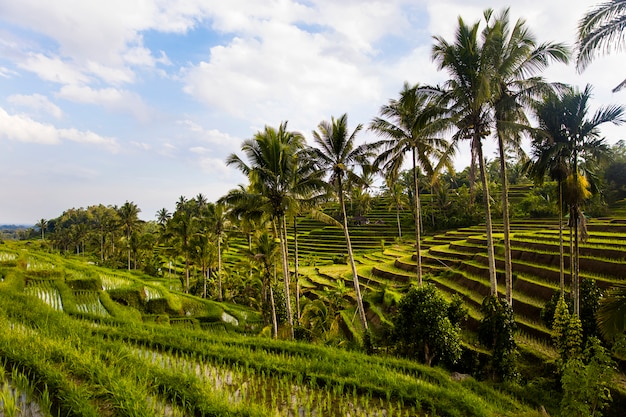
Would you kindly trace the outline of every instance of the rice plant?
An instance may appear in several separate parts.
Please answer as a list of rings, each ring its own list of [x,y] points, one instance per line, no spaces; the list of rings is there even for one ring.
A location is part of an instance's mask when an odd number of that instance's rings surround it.
[[[25,293],[36,297],[55,310],[59,311],[63,311],[63,304],[60,292],[58,290],[50,280],[41,280],[39,281],[30,281],[25,289]]]
[[[145,295],[147,301],[154,299],[159,299],[164,297],[162,291],[157,288],[154,287],[144,286],[143,291]]]
[[[105,317],[109,315],[108,311],[106,309],[102,304],[99,297],[98,293],[94,291],[76,291],[74,295],[76,299],[76,307],[78,311],[82,313]]]
[[[102,290],[107,291],[122,288],[126,288],[131,286],[134,284],[131,280],[121,277],[112,274],[100,273],[99,277],[102,284]]]
[[[0,252],[0,262],[4,262],[13,261],[17,259],[17,254],[8,252]]]

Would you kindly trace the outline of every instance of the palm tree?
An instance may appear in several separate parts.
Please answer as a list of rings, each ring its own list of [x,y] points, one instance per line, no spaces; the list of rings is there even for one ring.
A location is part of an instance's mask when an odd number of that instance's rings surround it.
[[[160,208],[162,209],[158,210],[155,216],[157,217],[157,224],[163,228],[165,228],[167,222],[171,219],[172,215],[166,208]]]
[[[407,196],[404,192],[404,188],[402,184],[399,180],[400,175],[389,172],[384,175],[385,187],[386,187],[385,194],[391,198],[391,202],[388,208],[390,211],[395,209],[398,232],[398,238],[402,240],[402,231],[400,215],[400,211],[406,207],[407,201]]]
[[[300,133],[287,131],[287,122],[282,122],[278,129],[267,126],[262,132],[257,132],[252,139],[245,140],[242,145],[242,150],[246,155],[249,162],[247,165],[237,154],[231,154],[226,161],[228,165],[234,165],[243,173],[249,177],[251,193],[256,196],[260,207],[271,216],[275,230],[275,235],[280,244],[282,255],[282,266],[285,289],[286,307],[291,336],[293,339],[293,319],[291,307],[290,286],[290,278],[288,264],[288,254],[286,240],[286,230],[285,216],[293,202],[293,195],[292,184],[293,172],[297,167],[297,156],[304,146],[304,138]]]
[[[535,104],[534,109],[539,126],[533,131],[533,139],[531,143],[533,159],[526,165],[530,176],[539,185],[543,184],[545,177],[548,176],[557,183],[558,192],[560,266],[560,292],[563,297],[565,290],[564,267],[563,213],[563,186],[569,174],[569,167],[570,143],[565,134],[565,130],[562,121],[562,106],[561,99],[554,91],[546,94],[542,101]]]
[[[624,32],[626,28],[626,0],[608,0],[589,12],[579,21],[578,30],[578,42],[577,69],[582,72],[598,53],[602,54],[607,53],[612,50],[617,51],[624,49]],[[613,89],[614,93],[626,87],[626,79]]]
[[[352,166],[363,161],[368,155],[367,147],[355,147],[356,134],[362,129],[362,124],[358,125],[353,132],[349,135],[347,123],[347,113],[336,119],[332,117],[330,122],[326,121],[320,122],[317,129],[313,134],[314,141],[320,148],[311,148],[311,153],[320,169],[330,173],[329,184],[333,185],[338,197],[342,216],[342,224],[347,246],[348,255],[352,273],[358,312],[363,329],[367,330],[368,326],[360,290],[359,280],[351,244],[344,199],[344,183],[347,177],[353,177]]]
[[[266,307],[269,300],[271,314],[272,330],[273,337],[276,338],[278,333],[276,311],[272,283],[271,284],[272,270],[279,252],[283,248],[279,248],[275,238],[266,231],[258,231],[254,239],[253,250],[249,252],[249,257],[252,263],[258,266],[260,275],[262,282],[262,304]],[[261,309],[265,312],[265,308]]]
[[[222,282],[222,242],[224,238],[224,234],[225,230],[228,225],[228,220],[226,210],[224,204],[218,203],[214,204],[206,203],[205,208],[208,224],[208,228],[215,238],[217,246],[217,255],[218,269],[217,273],[218,281],[218,299],[221,303],[223,299]]]
[[[118,213],[120,217],[122,227],[124,231],[126,238],[128,249],[128,270],[132,269],[131,268],[131,250],[130,243],[132,234],[140,223],[138,215],[141,211],[135,203],[126,201],[118,210]]]
[[[291,172],[292,175],[290,179],[291,183],[289,190],[291,201],[288,213],[293,219],[294,276],[296,295],[296,315],[299,321],[301,316],[300,297],[299,262],[297,217],[302,213],[307,212],[319,220],[328,222],[324,215],[316,209],[317,204],[325,197],[326,188],[323,180],[324,172],[318,170],[313,160],[308,157],[308,148],[304,148],[302,152],[298,152],[294,157],[295,168]]]
[[[214,264],[217,250],[215,243],[216,238],[213,234],[204,230],[200,230],[191,237],[190,247],[192,248],[191,255],[200,267],[201,273],[203,280],[203,287],[202,294],[203,298],[207,298],[207,279],[211,269]]]
[[[46,219],[42,218],[34,225],[41,230],[41,236],[42,240],[45,240],[45,230],[47,227],[48,223]]]
[[[609,159],[609,149],[603,138],[600,138],[599,126],[608,122],[619,125],[625,122],[624,115],[624,108],[620,106],[605,106],[597,109],[591,119],[587,119],[587,114],[589,110],[588,103],[591,98],[592,87],[588,84],[583,92],[575,90],[563,96],[564,111],[563,124],[567,138],[571,144],[570,175],[566,180],[565,199],[570,208],[570,227],[574,232],[574,272],[573,281],[574,303],[574,313],[579,315],[579,232],[584,226],[584,215],[580,207],[586,197],[597,190],[597,185],[594,180],[595,174],[593,170],[602,160]],[[589,182],[589,194],[585,191]]]
[[[482,141],[491,134],[494,118],[491,106],[493,97],[492,93],[494,69],[484,48],[485,41],[481,44],[478,39],[479,21],[468,27],[460,16],[454,42],[450,43],[441,37],[435,37],[435,44],[432,50],[432,55],[440,70],[447,69],[450,79],[441,87],[430,88],[431,93],[437,96],[443,106],[448,107],[448,117],[456,126],[457,130],[452,139],[455,145],[461,140],[470,140],[472,153],[478,159],[484,203],[490,289],[491,295],[497,295],[497,285],[490,202],[490,198],[487,175],[483,153]]]
[[[570,230],[573,234],[573,245],[570,265],[573,269],[572,278],[572,291],[574,303],[574,313],[579,315],[579,240],[585,229],[584,215],[581,208],[584,200],[597,190],[594,168],[609,156],[609,148],[600,136],[599,126],[608,122],[618,125],[624,123],[624,109],[620,106],[602,106],[588,119],[588,103],[591,98],[592,88],[588,84],[583,92],[572,88],[565,89],[559,94],[549,95],[539,108],[543,113],[538,113],[540,120],[551,129],[549,139],[534,145],[538,158],[533,167],[537,175],[550,171],[552,176],[559,181],[564,198],[564,202],[568,205],[570,218],[569,224]]]
[[[607,341],[612,341],[617,337],[623,336],[626,331],[626,286],[621,285],[610,289],[600,301],[600,304],[596,314],[599,330]]]
[[[404,163],[406,153],[411,152],[415,193],[414,197],[416,254],[417,265],[416,269],[418,285],[422,285],[420,206],[417,167],[420,166],[428,176],[434,176],[435,169],[431,161],[432,157],[440,158],[440,164],[449,164],[449,155],[444,150],[450,149],[446,140],[437,136],[445,127],[445,119],[441,117],[444,111],[441,107],[436,106],[425,91],[419,89],[417,85],[412,87],[405,83],[398,100],[391,99],[388,104],[381,107],[380,111],[381,117],[374,118],[369,129],[386,138],[372,145],[375,149],[381,147],[385,150],[375,159],[375,165],[383,163],[383,169],[391,176],[397,178]]]
[[[569,58],[569,50],[564,44],[546,43],[538,45],[534,37],[529,31],[524,20],[519,19],[512,28],[509,22],[509,8],[502,10],[500,15],[492,19],[493,12],[489,9],[485,11],[486,27],[483,33],[484,42],[483,47],[488,56],[488,60],[494,68],[493,74],[492,105],[494,109],[495,129],[498,143],[502,196],[502,205],[504,238],[506,301],[512,306],[512,267],[510,243],[510,228],[508,198],[508,183],[506,161],[506,148],[511,145],[519,153],[523,154],[520,144],[520,132],[528,129],[528,122],[524,110],[539,93],[550,88],[542,78],[533,75],[546,68],[551,60],[567,63]]]
[[[190,264],[191,252],[193,248],[191,242],[192,237],[196,232],[196,219],[191,212],[191,208],[186,201],[177,204],[177,208],[168,224],[168,235],[173,239],[175,248],[182,254],[185,260],[185,292],[189,294],[190,286]]]

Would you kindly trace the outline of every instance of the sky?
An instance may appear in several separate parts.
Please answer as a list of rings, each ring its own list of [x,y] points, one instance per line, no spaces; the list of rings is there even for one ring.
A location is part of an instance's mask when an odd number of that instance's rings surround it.
[[[319,122],[347,113],[350,130],[360,123],[366,127],[388,100],[397,97],[404,83],[438,84],[447,78],[430,59],[434,35],[452,42],[459,15],[469,24],[480,20],[486,7],[500,12],[510,1],[448,0],[265,0],[54,0],[0,0],[0,224],[27,224],[60,216],[64,210],[99,204],[119,206],[130,200],[139,206],[143,220],[154,220],[158,209],[173,211],[179,196],[191,198],[201,193],[212,202],[247,180],[236,169],[225,165],[226,156],[240,150],[241,143],[267,125],[275,127],[288,120],[288,129],[303,133],[309,142]],[[600,0],[527,0],[510,7],[511,19],[523,18],[539,42],[575,43],[577,21]],[[554,64],[543,74],[548,80],[566,82],[576,86],[594,85],[594,106],[613,104],[626,105],[626,90],[613,94],[610,90],[626,77],[626,51],[596,58],[584,72],[578,74],[572,65]],[[610,144],[625,137],[625,127],[611,127],[601,130]],[[455,164],[459,170],[468,164],[468,149],[461,147]],[[371,142],[376,138],[365,129],[357,136],[360,142]],[[485,157],[494,158],[495,145],[488,144]]]

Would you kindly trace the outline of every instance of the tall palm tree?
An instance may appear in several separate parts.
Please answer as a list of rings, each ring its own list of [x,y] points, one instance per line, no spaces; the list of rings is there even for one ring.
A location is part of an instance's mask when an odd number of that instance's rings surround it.
[[[118,213],[120,217],[122,227],[124,231],[126,238],[128,249],[128,270],[132,269],[131,268],[131,251],[130,242],[133,231],[135,231],[140,222],[138,215],[141,211],[135,203],[126,201],[118,210]]]
[[[625,45],[626,15],[626,0],[608,0],[589,12],[579,21],[578,30],[578,42],[577,69],[580,71],[584,70],[597,54],[607,53],[612,50],[617,51],[623,50]],[[613,89],[614,93],[626,87],[626,79]]]
[[[592,87],[588,84],[582,92],[575,89],[571,92],[563,96],[564,113],[563,122],[565,133],[570,143],[571,154],[570,159],[571,172],[566,181],[565,200],[570,208],[570,226],[574,232],[574,275],[573,279],[574,295],[574,313],[579,314],[579,231],[584,225],[584,215],[581,209],[581,205],[587,194],[585,183],[589,183],[590,193],[597,192],[597,185],[594,180],[595,176],[594,168],[603,160],[609,159],[609,148],[604,140],[600,135],[599,126],[605,123],[611,123],[619,125],[625,122],[624,115],[624,108],[620,106],[601,106],[588,120],[589,104],[592,94]]]
[[[166,208],[161,208],[161,209],[157,211],[155,217],[157,217],[157,223],[160,227],[164,228],[169,220],[171,219],[172,215]]]
[[[511,145],[519,153],[523,153],[520,144],[520,132],[528,129],[529,124],[524,111],[538,94],[548,89],[548,84],[540,77],[533,75],[546,68],[551,60],[567,63],[569,58],[569,50],[564,44],[554,43],[546,43],[538,45],[523,19],[518,19],[512,27],[509,21],[509,9],[505,8],[499,15],[494,17],[491,9],[485,10],[486,27],[483,32],[483,50],[488,56],[488,60],[494,68],[492,82],[492,105],[494,110],[495,128],[498,144],[500,171],[500,179],[502,190],[502,206],[504,237],[506,301],[512,306],[512,265],[510,245],[510,226],[508,200],[508,183],[506,161],[506,148]]]
[[[539,105],[539,120],[546,126],[550,126],[548,139],[534,143],[537,160],[533,165],[537,175],[548,172],[558,181],[563,194],[563,200],[569,206],[570,230],[573,234],[573,245],[570,265],[573,269],[572,276],[572,291],[574,303],[574,313],[579,315],[579,244],[580,236],[584,231],[584,217],[581,206],[586,198],[597,190],[596,176],[594,170],[601,162],[609,157],[609,148],[600,134],[599,126],[605,123],[621,124],[625,122],[623,106],[601,106],[589,119],[588,117],[592,88],[588,84],[582,92],[573,88],[564,89],[561,93],[548,96],[543,105]]]
[[[440,158],[440,164],[449,164],[450,152],[446,153],[446,149],[451,150],[446,140],[438,136],[446,126],[445,119],[441,117],[445,110],[433,103],[428,94],[417,86],[411,86],[406,82],[398,100],[392,99],[388,104],[381,107],[380,112],[381,116],[374,119],[370,125],[370,129],[385,139],[371,145],[374,149],[383,147],[383,152],[376,158],[375,165],[383,164],[383,170],[393,177],[397,177],[405,162],[405,155],[410,152],[412,156],[411,160],[415,193],[414,197],[416,256],[417,265],[416,269],[418,285],[422,285],[420,208],[418,174],[417,166],[421,167],[431,178],[435,171],[431,158]]]
[[[454,42],[450,43],[437,35],[432,51],[432,57],[440,70],[447,70],[450,77],[441,88],[431,88],[430,91],[437,96],[443,106],[448,106],[449,118],[456,126],[457,130],[452,137],[454,145],[463,140],[469,140],[472,153],[478,159],[484,204],[490,288],[491,295],[498,295],[497,284],[489,189],[483,150],[483,140],[490,135],[494,120],[492,109],[494,66],[489,61],[489,57],[484,48],[485,40],[479,43],[479,21],[469,27],[459,16]]]
[[[543,99],[534,105],[534,112],[539,125],[533,132],[533,139],[531,143],[532,151],[532,160],[528,162],[527,167],[530,177],[539,185],[543,184],[545,177],[548,176],[557,183],[558,195],[560,266],[560,292],[563,297],[565,290],[563,223],[563,186],[569,174],[569,164],[570,146],[562,120],[562,104],[558,94],[550,92],[545,95]]]
[[[175,248],[182,254],[185,260],[185,292],[189,294],[190,286],[190,263],[191,253],[193,249],[191,240],[196,231],[196,217],[193,216],[191,206],[185,201],[177,204],[177,208],[168,224],[168,235],[173,239]]]
[[[311,154],[320,168],[330,173],[329,184],[333,186],[337,194],[342,215],[342,224],[347,246],[348,255],[352,273],[358,312],[363,329],[367,330],[368,326],[360,290],[359,280],[354,259],[349,232],[344,197],[344,184],[348,176],[353,178],[352,166],[362,162],[369,154],[365,146],[355,147],[356,134],[363,128],[360,123],[350,135],[348,128],[347,113],[336,119],[331,116],[331,122],[323,121],[319,123],[317,130],[313,132],[314,143],[319,147],[311,148]]]
[[[282,249],[277,244],[275,237],[266,231],[259,230],[255,236],[254,241],[253,248],[249,253],[249,257],[252,263],[258,266],[259,274],[262,281],[262,304],[266,306],[269,300],[272,326],[272,334],[275,339],[278,333],[276,311],[273,289],[271,281],[273,267],[275,263],[279,253]],[[264,307],[263,312],[267,311]]]
[[[398,238],[402,240],[402,229],[400,215],[400,211],[406,207],[407,201],[407,196],[401,182],[399,181],[400,177],[399,173],[388,172],[384,174],[385,188],[386,186],[385,194],[391,198],[391,202],[388,208],[390,211],[395,209],[396,216],[396,220],[398,231]]]
[[[241,172],[248,176],[250,183],[250,191],[257,196],[260,207],[271,216],[275,230],[275,235],[280,244],[282,256],[282,266],[285,289],[286,307],[291,336],[293,339],[293,319],[291,307],[290,284],[290,278],[288,264],[288,254],[286,241],[285,216],[289,208],[293,203],[293,190],[291,190],[293,173],[297,166],[297,155],[304,149],[304,138],[300,133],[287,131],[287,122],[282,122],[278,129],[266,126],[263,131],[256,133],[252,139],[245,140],[242,145],[242,150],[245,154],[249,162],[244,162],[237,154],[231,154],[227,159],[227,164],[236,166]]]
[[[203,287],[202,294],[203,298],[207,298],[207,281],[210,271],[214,264],[217,250],[215,241],[216,237],[211,233],[206,230],[198,230],[191,238],[190,245],[192,249],[191,254],[192,258],[196,261],[200,268],[203,281]]]
[[[217,256],[218,268],[217,272],[218,282],[218,299],[221,303],[223,299],[222,282],[222,244],[224,237],[225,230],[228,225],[228,220],[225,205],[219,202],[215,204],[205,203],[205,213],[208,224],[208,229],[215,238],[217,246]]]
[[[294,162],[295,166],[291,173],[291,179],[290,192],[291,202],[288,213],[293,218],[293,233],[294,275],[296,295],[296,315],[299,321],[301,315],[300,298],[299,262],[297,218],[302,213],[307,212],[322,221],[326,220],[323,214],[319,212],[316,208],[318,204],[325,196],[325,185],[323,181],[324,172],[318,170],[313,160],[308,157],[308,148],[304,148],[302,152],[298,152],[294,157]]]
[[[35,225],[36,227],[40,229],[41,235],[42,240],[45,240],[45,229],[47,228],[48,224],[47,220],[43,218],[42,217]]]

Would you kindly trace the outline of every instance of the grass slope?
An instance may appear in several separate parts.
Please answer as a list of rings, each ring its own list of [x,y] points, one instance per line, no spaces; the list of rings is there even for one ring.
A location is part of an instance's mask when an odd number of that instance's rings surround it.
[[[531,416],[540,414],[513,397],[469,378],[456,382],[443,370],[423,366],[407,360],[293,342],[278,341],[217,330],[204,324],[227,313],[239,319],[239,326],[254,323],[254,312],[188,297],[128,273],[106,271],[81,261],[39,252],[25,245],[2,245],[0,251],[0,385],[5,387],[3,398],[4,415],[10,415],[10,406],[24,414],[26,408],[39,410],[37,415],[86,416],[201,416],[346,415]],[[148,303],[160,299],[163,312],[150,315]],[[386,256],[372,256],[367,262],[385,261]],[[235,325],[224,322],[221,328],[236,329]],[[177,320],[188,320],[185,325],[176,324]]]

